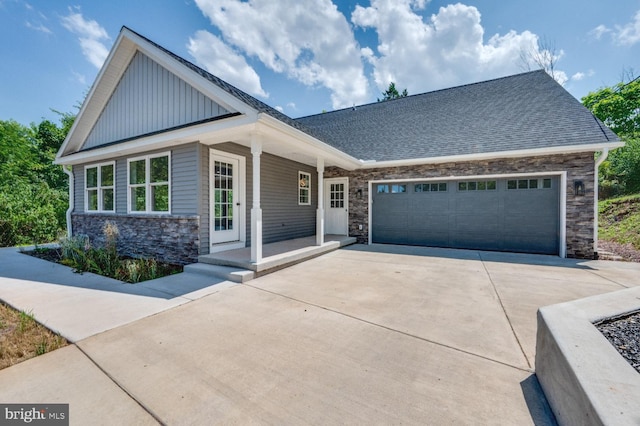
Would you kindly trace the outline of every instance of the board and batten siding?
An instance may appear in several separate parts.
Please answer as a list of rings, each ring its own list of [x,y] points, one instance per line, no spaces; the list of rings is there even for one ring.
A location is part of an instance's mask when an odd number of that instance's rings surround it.
[[[261,156],[261,204],[263,220],[263,244],[290,239],[315,235],[316,223],[317,195],[317,173],[316,168],[280,157],[264,153]],[[252,156],[249,148],[232,143],[225,143],[211,146],[212,149],[223,151],[246,157],[246,197],[245,201],[246,213],[245,221],[246,225],[246,245],[250,247],[251,225],[251,209],[253,202],[253,189]],[[206,189],[203,185],[201,201],[201,217],[209,217],[209,150],[203,150],[201,159],[203,166],[203,183],[206,182]],[[298,206],[298,170],[310,173],[312,181],[311,194],[311,205]],[[207,219],[206,227],[203,223],[201,230],[201,253],[207,253],[209,249],[209,224]]]
[[[171,72],[140,52],[137,51],[115,90],[83,145],[83,150],[112,142],[163,130],[230,113],[226,109],[209,98]]]
[[[126,157],[119,157],[115,159],[116,165],[115,171],[116,175],[116,214],[127,214],[127,193],[128,189],[127,174],[127,159],[146,155],[167,152],[171,152],[171,214],[176,215],[198,215],[199,203],[198,193],[202,189],[198,186],[200,163],[199,153],[202,146],[196,142],[176,147],[170,150],[157,150]],[[74,194],[75,192],[74,212],[84,212],[84,202],[85,192],[84,173],[85,165],[74,165],[73,170],[75,182]],[[88,163],[88,165],[102,163]]]

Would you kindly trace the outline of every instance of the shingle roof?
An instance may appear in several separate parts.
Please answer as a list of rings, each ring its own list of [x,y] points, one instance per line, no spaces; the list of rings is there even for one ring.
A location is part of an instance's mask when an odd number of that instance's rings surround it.
[[[124,27],[150,43],[190,69],[253,108],[314,137],[358,159],[379,161],[427,158],[530,149],[607,143],[619,141],[618,137],[544,71],[540,70],[497,79],[380,102],[294,119],[288,116],[130,29]]]
[[[616,142],[618,137],[544,71],[540,70],[492,80],[381,102],[300,118],[296,120],[311,130],[315,136],[332,146],[358,159],[380,161],[439,157],[483,153]]]

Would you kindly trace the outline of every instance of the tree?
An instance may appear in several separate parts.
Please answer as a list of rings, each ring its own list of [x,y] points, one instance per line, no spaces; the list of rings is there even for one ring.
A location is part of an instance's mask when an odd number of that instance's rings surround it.
[[[401,92],[403,93],[399,93],[395,86],[395,82],[391,82],[389,85],[388,89],[384,92],[382,92],[384,98],[376,100],[379,102],[391,100],[408,96],[408,93],[406,88]]]
[[[565,73],[556,69],[557,62],[564,53],[562,50],[558,51],[554,41],[549,40],[543,36],[542,39],[538,39],[535,46],[531,46],[527,49],[521,48],[519,55],[520,67],[525,71],[531,71],[535,69],[542,69],[561,85],[567,81],[567,77]]]
[[[623,81],[611,87],[605,87],[600,89],[595,92],[591,92],[582,98],[582,103],[619,136],[632,136],[640,133],[640,77],[636,77],[627,82]]]
[[[12,120],[0,121],[0,246],[49,242],[57,238],[59,230],[65,227],[65,214],[68,204],[68,184],[66,176],[59,166],[52,164],[55,156],[71,126],[75,117],[69,114],[61,114],[61,126],[45,119],[39,125],[24,126]]]
[[[597,117],[613,130],[625,143],[624,147],[616,149],[610,153],[608,159],[603,163],[600,184],[604,195],[612,196],[621,193],[629,193],[640,192],[640,77],[636,78],[628,74],[629,81],[623,81],[611,87],[604,87],[583,97],[582,102]]]

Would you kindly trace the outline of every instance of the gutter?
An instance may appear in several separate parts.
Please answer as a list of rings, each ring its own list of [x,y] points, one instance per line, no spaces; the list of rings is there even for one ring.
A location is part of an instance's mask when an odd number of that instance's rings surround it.
[[[68,177],[69,187],[69,206],[66,212],[67,237],[69,239],[72,235],[72,229],[71,214],[74,208],[75,201],[74,198],[74,177],[72,171],[69,166],[62,166],[65,173]]]
[[[594,254],[597,254],[598,250],[598,212],[599,172],[599,166],[607,159],[609,152],[609,148],[605,147],[595,163],[594,170],[594,235]]]

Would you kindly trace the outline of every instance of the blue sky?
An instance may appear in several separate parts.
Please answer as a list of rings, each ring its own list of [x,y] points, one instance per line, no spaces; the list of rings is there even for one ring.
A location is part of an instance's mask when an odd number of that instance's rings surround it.
[[[22,124],[57,118],[51,109],[74,113],[93,82],[123,24],[293,117],[375,101],[391,80],[413,94],[519,73],[527,69],[519,54],[545,56],[539,41],[555,46],[557,79],[578,99],[597,88],[619,82],[625,70],[640,75],[640,0],[602,1],[532,0],[469,0],[459,3],[431,0],[165,0],[76,0],[72,3],[58,0],[0,0],[0,120],[14,119]]]

